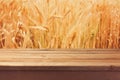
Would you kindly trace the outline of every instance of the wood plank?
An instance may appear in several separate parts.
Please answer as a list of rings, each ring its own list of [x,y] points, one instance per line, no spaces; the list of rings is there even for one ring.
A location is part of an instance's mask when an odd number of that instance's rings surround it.
[[[74,50],[54,50],[40,49],[42,50],[34,49],[36,50],[28,49],[25,50],[21,49],[16,50],[12,49],[8,50],[2,49],[0,52],[0,69],[19,69],[46,69],[53,70],[59,69],[59,70],[63,69],[65,70],[69,69],[80,70],[102,70],[100,69],[107,70],[119,70],[120,64],[120,50],[118,49],[97,49],[89,50],[91,49],[83,50],[85,49],[77,50],[78,49]]]

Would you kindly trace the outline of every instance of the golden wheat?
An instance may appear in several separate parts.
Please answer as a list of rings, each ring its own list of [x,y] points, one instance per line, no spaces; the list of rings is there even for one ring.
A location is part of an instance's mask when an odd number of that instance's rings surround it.
[[[120,48],[120,0],[0,0],[0,48]]]

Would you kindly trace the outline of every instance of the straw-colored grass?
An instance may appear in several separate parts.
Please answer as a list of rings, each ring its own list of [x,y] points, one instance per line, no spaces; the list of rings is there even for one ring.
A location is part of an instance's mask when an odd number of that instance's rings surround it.
[[[0,48],[120,48],[120,0],[0,0]]]

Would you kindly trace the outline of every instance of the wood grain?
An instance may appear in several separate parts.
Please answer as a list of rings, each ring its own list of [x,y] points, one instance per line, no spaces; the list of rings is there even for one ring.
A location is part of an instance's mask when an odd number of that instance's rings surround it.
[[[116,69],[120,69],[117,67],[120,67],[120,50],[118,49],[106,49],[89,50],[91,49],[83,50],[85,49],[81,50],[57,50],[43,49],[39,50],[35,49],[34,50],[28,49],[20,49],[16,50],[12,49],[8,50],[2,49],[4,50],[0,50],[0,68],[2,69],[7,67],[8,68],[13,67],[15,68],[20,67],[24,67],[24,69],[26,69],[32,67],[32,69],[34,68],[38,69],[39,68],[45,69],[43,68],[52,69],[58,68],[61,69],[65,68],[63,69],[86,69],[87,66],[87,69],[95,69],[96,67],[100,69],[110,69],[114,67]]]

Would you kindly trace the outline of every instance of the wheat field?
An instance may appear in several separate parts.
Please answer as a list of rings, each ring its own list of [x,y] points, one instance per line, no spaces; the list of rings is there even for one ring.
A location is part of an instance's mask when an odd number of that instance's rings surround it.
[[[109,48],[113,48],[120,49],[120,0],[0,0],[0,48],[53,48],[53,49],[57,48],[61,48],[65,49],[70,48],[68,49],[81,48],[92,48],[90,49],[96,48],[100,48],[104,49]]]

